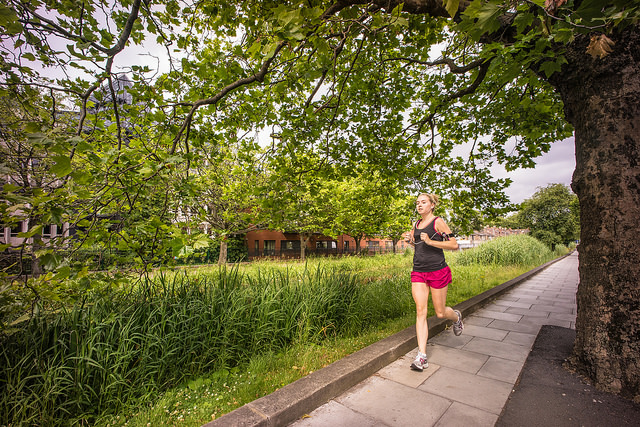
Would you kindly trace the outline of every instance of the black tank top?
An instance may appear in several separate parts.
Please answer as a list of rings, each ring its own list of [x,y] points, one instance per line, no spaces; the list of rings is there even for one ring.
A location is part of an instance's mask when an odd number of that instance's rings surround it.
[[[435,230],[435,223],[438,217],[436,217],[422,229],[418,228],[421,220],[419,220],[413,230],[415,247],[413,262],[413,271],[420,272],[430,272],[439,270],[447,266],[445,259],[443,250],[426,244],[420,238],[420,234],[424,232],[430,236],[432,240],[439,241],[444,241],[443,236]]]

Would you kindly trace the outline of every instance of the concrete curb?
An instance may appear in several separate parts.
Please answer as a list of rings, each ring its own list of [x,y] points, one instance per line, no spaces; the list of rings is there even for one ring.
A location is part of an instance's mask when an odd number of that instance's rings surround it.
[[[207,424],[203,427],[235,426],[240,427],[269,427],[284,426],[296,420],[346,391],[405,354],[417,346],[415,327],[411,326],[402,331],[373,344],[283,387],[268,395],[251,402]],[[533,276],[552,264],[566,257],[565,255],[533,269],[515,278],[456,305],[454,308],[461,311],[464,318],[523,281]],[[446,328],[449,321],[432,316],[428,318],[429,336],[434,336]]]

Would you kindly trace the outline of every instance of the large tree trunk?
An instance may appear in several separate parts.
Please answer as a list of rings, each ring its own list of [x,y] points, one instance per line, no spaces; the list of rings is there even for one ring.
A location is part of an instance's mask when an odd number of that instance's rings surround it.
[[[577,294],[577,332],[573,360],[575,367],[590,378],[598,388],[620,394],[640,401],[640,153],[640,28],[636,26],[627,29],[614,39],[614,50],[609,56],[595,59],[585,53],[589,38],[583,36],[572,43],[567,54],[568,64],[550,80],[562,96],[565,106],[566,119],[575,127],[576,163],[572,186],[580,201],[581,217],[581,240],[579,246],[579,265],[580,283]]]

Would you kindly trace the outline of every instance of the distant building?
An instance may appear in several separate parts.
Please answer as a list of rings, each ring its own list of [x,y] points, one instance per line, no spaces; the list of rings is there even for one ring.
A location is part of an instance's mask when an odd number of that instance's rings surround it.
[[[301,244],[300,235],[295,232],[284,232],[269,230],[255,230],[247,233],[245,237],[249,260],[264,257],[291,258],[300,258]],[[355,254],[356,248],[355,238],[345,235],[340,235],[336,239],[317,233],[310,237],[306,245],[305,254],[322,256]],[[391,239],[377,238],[365,238],[360,243],[360,249],[363,254],[393,253],[393,243]],[[410,246],[402,240],[396,243],[396,252],[400,253]]]
[[[473,234],[466,236],[461,236],[457,239],[460,249],[465,249],[475,247],[481,244],[499,237],[501,237],[513,235],[528,234],[530,230],[528,229],[514,229],[502,227],[486,227],[479,231],[475,231]]]

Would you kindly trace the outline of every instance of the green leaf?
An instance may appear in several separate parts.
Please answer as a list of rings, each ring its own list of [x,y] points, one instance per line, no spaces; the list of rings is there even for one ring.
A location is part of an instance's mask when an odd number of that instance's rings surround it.
[[[56,207],[52,207],[54,208],[51,208],[50,215],[51,221],[59,225],[62,221],[62,214],[65,212],[60,208]]]
[[[53,277],[52,279],[54,280],[58,280],[65,279],[69,277],[71,273],[71,268],[68,266],[64,266],[59,269]]]
[[[63,177],[68,175],[72,172],[71,161],[69,157],[65,156],[54,156],[53,159],[55,163],[51,168],[51,172],[55,174],[58,177]]]
[[[553,73],[561,71],[561,65],[568,62],[564,56],[559,56],[556,61],[547,61],[543,63],[540,67],[542,71],[544,71],[547,77],[550,77]]]
[[[46,251],[39,254],[38,258],[41,264],[44,268],[48,270],[52,270],[56,268],[59,264],[61,260],[58,256],[51,251]]]
[[[41,128],[41,124],[37,122],[30,122],[25,125],[25,131],[29,133],[34,133],[34,134],[38,133],[42,130]]]
[[[443,0],[443,4],[444,4],[447,11],[451,17],[454,17],[458,10],[459,6],[459,0]]]
[[[18,233],[17,237],[22,238],[30,238],[36,235],[41,233],[43,226],[41,225],[36,225],[26,232],[22,232]]]
[[[32,132],[34,133],[29,133],[28,132],[27,137],[30,143],[38,145],[39,144],[47,144],[51,142],[44,133],[38,132]]]
[[[78,142],[75,147],[77,152],[80,153],[84,153],[95,150],[95,147],[91,144],[83,140],[79,142]]]
[[[3,5],[1,6],[0,7],[0,25],[5,25],[13,21],[17,21],[17,16],[14,10]]]
[[[262,52],[265,57],[265,59],[267,59],[273,56],[276,50],[278,45],[278,44],[277,40],[266,45],[262,50]]]
[[[562,28],[553,33],[553,37],[556,42],[563,43],[568,43],[574,40],[574,31],[571,29],[566,28]]]
[[[5,27],[7,35],[14,35],[20,33],[22,30],[22,25],[19,23],[17,15],[14,10],[3,5],[0,8],[0,26]]]
[[[3,189],[6,193],[8,193],[16,191],[20,189],[21,187],[8,183],[6,184],[4,184]]]
[[[485,32],[490,33],[500,28],[500,25],[496,18],[501,14],[501,8],[497,5],[493,3],[486,3],[482,7],[478,13],[477,18],[477,25]]]
[[[88,183],[91,182],[92,176],[90,173],[79,171],[75,170],[77,171],[74,171],[69,174],[72,179],[77,183],[83,185]]]
[[[152,175],[155,171],[148,165],[146,165],[142,167],[138,171],[140,175],[146,178]]]
[[[248,54],[253,57],[260,52],[262,46],[261,42],[257,40],[253,43],[252,44],[247,51]]]
[[[209,237],[204,234],[199,234],[193,243],[193,248],[196,249],[205,248],[209,246],[211,242],[211,238],[210,240]]]
[[[533,22],[535,18],[534,14],[530,13],[525,13],[521,12],[514,18],[514,25],[516,26],[518,33],[523,33],[526,29],[530,27]]]

